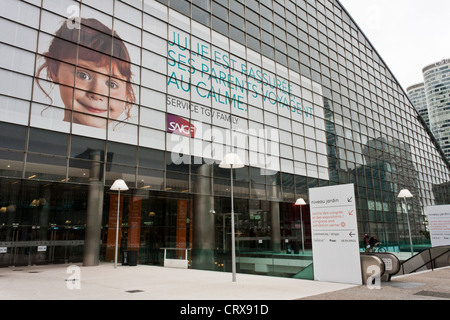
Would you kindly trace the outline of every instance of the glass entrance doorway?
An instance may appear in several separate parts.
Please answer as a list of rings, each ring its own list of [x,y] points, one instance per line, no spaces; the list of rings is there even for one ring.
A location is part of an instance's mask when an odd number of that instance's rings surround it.
[[[48,183],[18,180],[9,180],[3,179],[1,185],[0,210],[0,267],[11,266],[19,266],[54,263],[65,263],[82,261],[84,241],[85,219],[85,202],[81,200],[86,190],[80,186],[71,186],[66,184]]]
[[[49,227],[36,225],[35,226],[14,224],[10,226],[5,225],[1,226],[0,257],[0,266],[18,266],[42,264],[55,263],[64,263],[80,261],[82,256],[84,240],[80,240],[84,233],[84,226],[61,226],[53,225]]]
[[[164,248],[168,248],[167,252],[168,258],[186,259],[186,249],[192,248],[192,201],[189,197],[183,198],[172,198],[161,196],[157,193],[137,191],[121,194],[119,214],[119,230],[118,247],[119,260],[122,260],[124,251],[137,251],[139,264],[164,265]],[[117,207],[118,198],[114,193],[107,192],[105,199],[105,213],[103,217],[103,225],[101,259],[106,262],[114,261],[116,235]]]

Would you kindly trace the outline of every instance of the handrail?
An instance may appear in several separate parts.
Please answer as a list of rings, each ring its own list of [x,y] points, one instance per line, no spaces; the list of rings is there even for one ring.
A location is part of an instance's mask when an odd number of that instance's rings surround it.
[[[192,249],[190,248],[180,248],[162,247],[159,249],[164,250],[164,260],[165,260],[169,259],[167,257],[167,250],[184,250],[185,252],[185,259],[183,260],[188,260],[188,251]]]
[[[384,275],[386,275],[387,279],[387,281],[390,281],[391,277],[399,272],[401,268],[401,264],[400,261],[396,255],[392,253],[388,252],[380,252],[366,253],[364,252],[360,254],[362,255],[366,255],[370,256],[370,255],[379,257],[384,263],[385,265],[385,270]]]
[[[192,248],[177,248],[161,247],[160,249],[164,250],[164,267],[170,267],[187,269],[189,264],[188,251],[192,250],[190,249]],[[184,259],[180,258],[178,259],[167,258],[167,250],[181,250],[185,251]]]
[[[370,279],[374,280],[373,276],[375,275],[375,274],[373,272],[377,270],[377,269],[373,269],[372,267],[378,268],[378,271],[380,273],[375,276],[379,276],[381,280],[381,278],[385,273],[386,269],[385,267],[385,263],[381,258],[376,255],[370,254],[366,254],[362,253],[361,255],[360,253],[361,268],[361,272],[363,284],[367,284]]]
[[[409,273],[413,273],[419,270],[424,267],[428,268],[429,269],[427,265],[431,265],[431,270],[434,270],[434,266],[436,262],[437,259],[441,257],[450,252],[450,246],[439,246],[435,247],[429,248],[423,250],[417,254],[404,261],[401,266],[402,267],[401,274],[405,274],[405,265],[411,264],[411,262],[418,259],[418,257],[422,258],[423,259],[422,264],[421,264],[410,271],[406,272]],[[432,256],[432,252],[435,251],[439,251],[443,249],[444,251],[433,258]],[[426,252],[428,252],[428,257],[427,257]]]

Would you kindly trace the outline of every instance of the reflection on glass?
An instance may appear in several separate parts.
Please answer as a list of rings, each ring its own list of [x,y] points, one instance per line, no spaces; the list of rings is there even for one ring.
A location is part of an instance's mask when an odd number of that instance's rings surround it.
[[[65,158],[51,157],[41,156],[32,154],[28,154],[27,159],[25,177],[26,179],[35,180],[47,180],[60,181],[64,182],[66,179],[66,168],[67,162]]]

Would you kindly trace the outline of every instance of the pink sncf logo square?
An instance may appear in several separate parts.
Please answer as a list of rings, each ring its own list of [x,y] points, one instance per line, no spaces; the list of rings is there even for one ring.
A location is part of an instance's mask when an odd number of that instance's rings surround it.
[[[167,132],[169,132],[175,134],[189,137],[194,138],[197,130],[195,126],[188,121],[180,117],[174,115],[168,114],[167,115]]]

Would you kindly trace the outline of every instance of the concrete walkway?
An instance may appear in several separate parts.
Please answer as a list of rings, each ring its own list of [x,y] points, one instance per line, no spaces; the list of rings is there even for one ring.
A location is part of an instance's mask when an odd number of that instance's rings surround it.
[[[388,283],[382,282],[378,288],[371,289],[364,285],[360,286],[346,284],[243,274],[237,274],[237,281],[233,283],[230,273],[169,268],[142,265],[134,266],[119,266],[115,269],[113,264],[103,263],[95,267],[84,267],[80,265],[58,265],[0,268],[0,300],[200,300],[224,300],[228,301],[245,300],[326,300],[331,299],[360,300],[398,299],[437,300],[450,300],[450,267],[394,278]]]
[[[105,263],[95,267],[89,267],[62,265],[4,268],[0,268],[0,300],[48,299],[55,300],[211,300],[291,300],[353,287],[352,285],[273,277],[242,274],[237,274],[237,281],[233,283],[231,273],[186,269],[168,268],[142,265],[134,266],[117,266],[116,270],[113,264]]]

